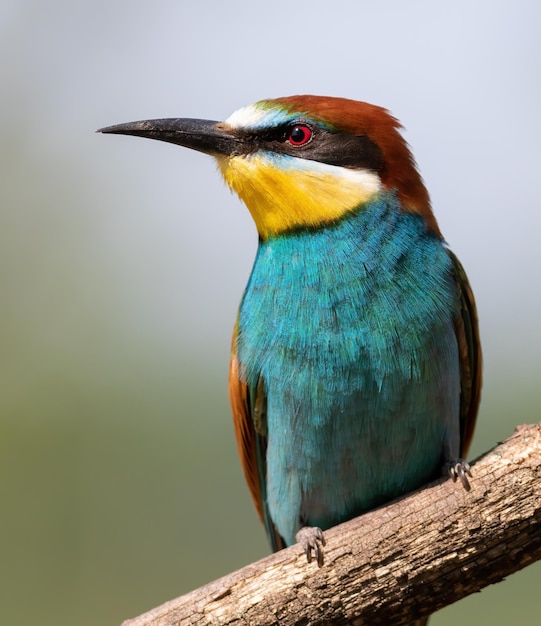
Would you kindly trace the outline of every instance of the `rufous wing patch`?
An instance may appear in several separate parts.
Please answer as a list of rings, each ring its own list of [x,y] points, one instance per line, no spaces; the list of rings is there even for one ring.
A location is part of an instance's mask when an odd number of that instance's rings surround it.
[[[250,409],[250,398],[247,384],[241,379],[236,348],[236,328],[233,338],[229,375],[229,395],[239,456],[244,475],[260,519],[264,522],[264,516],[256,448],[256,435]]]

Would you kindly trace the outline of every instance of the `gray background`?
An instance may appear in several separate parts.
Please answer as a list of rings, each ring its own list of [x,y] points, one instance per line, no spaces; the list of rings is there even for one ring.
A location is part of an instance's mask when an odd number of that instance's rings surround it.
[[[541,299],[539,289],[540,65],[540,5],[532,1],[378,2],[281,1],[177,2],[3,0],[0,10],[1,117],[0,338],[0,492],[1,496],[0,619],[1,624],[82,625],[115,624],[265,555],[269,550],[239,469],[227,402],[226,379],[230,335],[242,289],[249,274],[257,237],[248,212],[225,188],[210,158],[173,146],[130,138],[95,135],[97,127],[136,119],[172,116],[224,119],[236,108],[260,99],[304,92],[349,97],[384,105],[403,121],[445,236],[466,267],[477,296],[486,362],[483,401],[472,458],[512,433],[515,424],[538,420]],[[436,615],[431,624],[538,624],[541,570],[539,564]]]

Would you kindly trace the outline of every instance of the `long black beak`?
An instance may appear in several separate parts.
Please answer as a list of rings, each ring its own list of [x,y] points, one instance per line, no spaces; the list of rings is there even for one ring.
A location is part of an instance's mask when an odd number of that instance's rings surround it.
[[[247,152],[241,137],[223,123],[209,120],[205,120],[185,118],[168,118],[164,119],[146,120],[127,123],[102,128],[97,131],[101,133],[131,135],[163,141],[179,145],[212,155],[233,155]]]

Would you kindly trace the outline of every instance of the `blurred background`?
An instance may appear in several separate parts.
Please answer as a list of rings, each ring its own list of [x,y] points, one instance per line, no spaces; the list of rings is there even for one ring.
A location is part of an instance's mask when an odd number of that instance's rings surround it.
[[[428,2],[312,0],[177,2],[3,0],[0,10],[1,92],[0,104],[0,289],[1,293],[0,420],[0,624],[114,625],[268,554],[268,547],[245,486],[237,459],[226,391],[230,333],[256,248],[256,231],[244,206],[225,189],[210,158],[174,146],[132,138],[96,135],[94,129],[115,123],[154,117],[226,118],[234,109],[262,98],[304,93],[344,96],[386,106],[401,119],[429,189],[442,231],[467,269],[477,297],[485,356],[485,386],[472,459],[512,433],[516,424],[539,421],[541,335],[539,178],[541,170],[540,5],[532,0]],[[539,624],[541,563],[438,613],[430,624]]]

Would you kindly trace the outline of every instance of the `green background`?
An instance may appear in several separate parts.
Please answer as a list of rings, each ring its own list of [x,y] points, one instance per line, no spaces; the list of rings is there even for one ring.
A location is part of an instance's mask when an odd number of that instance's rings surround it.
[[[483,403],[471,456],[475,457],[512,433],[515,424],[538,421],[540,400],[539,181],[540,166],[539,9],[535,2],[303,2],[155,3],[5,0],[0,11],[1,116],[0,351],[0,624],[113,625],[268,554],[267,543],[244,484],[237,458],[226,393],[230,332],[256,247],[256,233],[246,210],[225,189],[208,158],[165,144],[93,134],[97,127],[135,119],[177,116],[223,119],[235,109],[260,98],[309,92],[363,99],[387,106],[402,120],[431,194],[440,226],[467,269],[477,296],[486,361]],[[540,564],[437,614],[431,624],[538,624]]]

